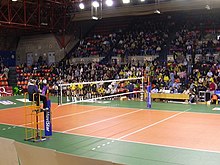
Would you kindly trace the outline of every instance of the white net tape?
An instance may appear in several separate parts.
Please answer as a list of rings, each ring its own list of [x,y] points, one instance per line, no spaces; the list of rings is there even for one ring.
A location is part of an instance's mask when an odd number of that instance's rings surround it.
[[[84,102],[91,102],[102,99],[118,99],[122,97],[127,97],[127,99],[132,99],[136,98],[140,96],[140,93],[143,93],[143,77],[140,77],[136,78],[121,79],[115,80],[98,81],[90,82],[85,82],[73,83],[59,84],[59,89],[58,100],[59,104],[63,105],[68,104]]]

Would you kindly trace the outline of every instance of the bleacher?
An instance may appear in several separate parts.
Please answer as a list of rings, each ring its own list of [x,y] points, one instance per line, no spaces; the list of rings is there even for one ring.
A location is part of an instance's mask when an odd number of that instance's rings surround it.
[[[31,66],[27,67],[28,69],[28,71],[24,71],[24,67],[20,67],[18,66],[16,67],[17,79],[17,86],[22,89],[23,92],[26,92],[27,91],[28,83],[29,79],[33,78],[38,80],[42,80],[46,77],[48,77],[47,80],[50,81],[53,79],[51,77],[55,75],[51,75],[50,77],[51,70],[50,69],[46,67],[42,69],[40,70],[42,71],[34,71],[34,70]],[[52,88],[51,85],[50,88]]]
[[[12,86],[9,86],[8,81],[8,79],[6,78],[0,78],[0,96],[12,96],[13,94]]]

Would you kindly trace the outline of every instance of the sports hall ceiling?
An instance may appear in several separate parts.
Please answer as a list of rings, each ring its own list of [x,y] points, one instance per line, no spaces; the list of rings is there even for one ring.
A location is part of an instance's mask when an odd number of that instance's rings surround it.
[[[70,19],[71,15],[68,13],[72,13],[74,9],[74,1],[66,0],[19,0],[15,1],[9,0],[0,0],[0,34],[9,34],[18,35],[32,33],[43,33],[61,31],[66,28]]]
[[[17,36],[33,34],[53,32],[54,33],[65,33],[69,27],[72,27],[74,21],[85,20],[91,19],[91,0],[16,0],[0,0],[0,35],[8,35]],[[108,8],[103,4],[103,18],[112,17],[122,16],[139,15],[143,15],[152,14],[155,9],[160,9],[165,12],[166,11],[176,11],[180,10],[205,8],[206,5],[210,5],[212,7],[220,7],[220,0],[145,0],[145,2],[140,2],[140,0],[131,0],[132,4],[126,5],[122,4],[122,0],[114,0],[114,7]],[[78,6],[80,2],[85,3],[85,10],[81,11]],[[105,0],[98,0],[104,4]]]

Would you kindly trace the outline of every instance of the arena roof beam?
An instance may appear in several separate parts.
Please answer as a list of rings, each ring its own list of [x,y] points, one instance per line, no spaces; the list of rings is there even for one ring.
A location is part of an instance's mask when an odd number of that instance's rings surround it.
[[[69,0],[19,0],[15,2],[10,1],[12,0],[6,0],[8,1],[0,2],[0,28],[21,29],[27,30],[28,28],[29,27],[40,30],[49,32],[56,32],[60,30],[65,31],[67,21],[71,22],[69,18],[73,15],[68,14],[70,4],[73,5],[73,2]]]

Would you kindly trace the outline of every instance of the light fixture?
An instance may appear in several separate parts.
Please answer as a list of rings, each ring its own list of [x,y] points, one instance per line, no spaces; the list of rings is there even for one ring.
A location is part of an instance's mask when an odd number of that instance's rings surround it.
[[[93,21],[94,20],[98,20],[98,17],[94,16],[92,16]]]
[[[113,4],[113,0],[106,0],[106,5],[108,6],[112,6]]]
[[[155,10],[154,13],[156,14],[160,14],[162,13],[158,10]]]
[[[84,8],[85,10],[85,6],[82,2],[79,4],[79,8],[83,10]]]
[[[124,4],[126,4],[130,3],[130,0],[122,0]]]
[[[93,1],[92,4],[93,7],[98,8],[99,7],[99,3],[97,1]]]
[[[18,0],[13,0],[11,1],[16,2]]]
[[[145,0],[140,0],[141,2],[145,2]]]
[[[204,7],[208,10],[210,10],[211,9],[209,5],[208,4]]]

